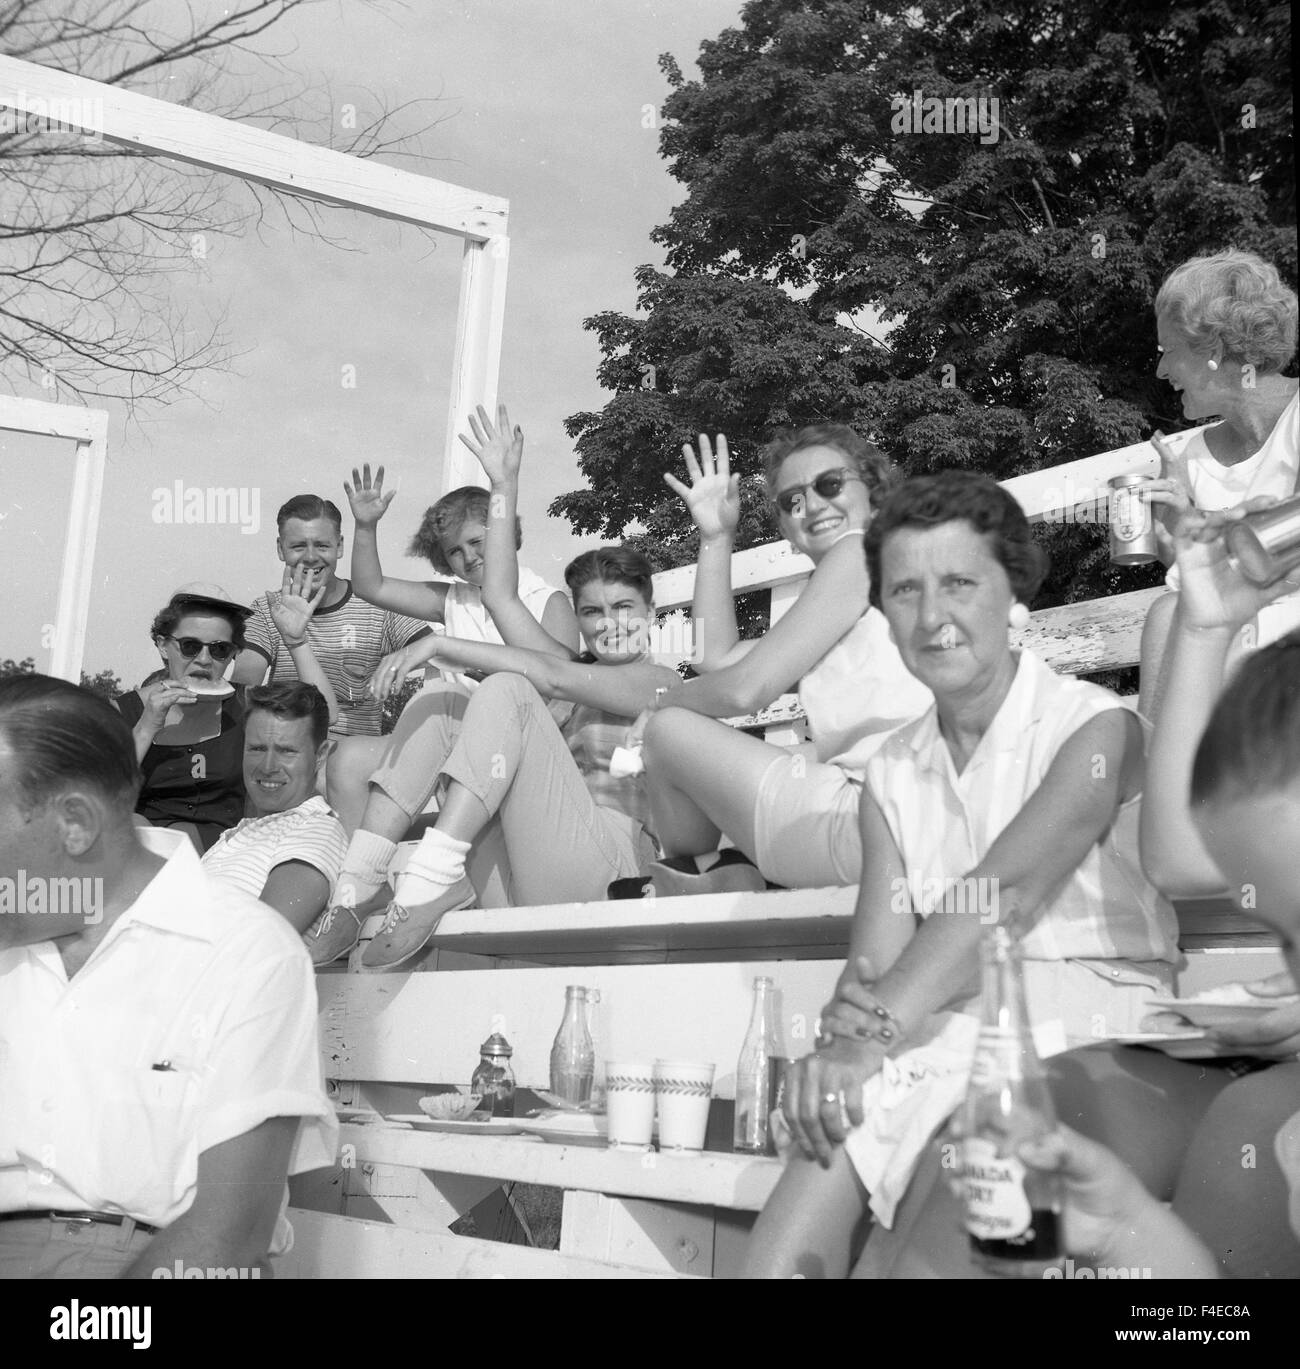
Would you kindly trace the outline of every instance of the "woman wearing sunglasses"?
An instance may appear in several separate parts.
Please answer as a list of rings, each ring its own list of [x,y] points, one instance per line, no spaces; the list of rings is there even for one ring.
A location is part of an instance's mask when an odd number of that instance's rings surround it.
[[[180,588],[154,619],[150,632],[163,663],[164,677],[119,697],[115,703],[132,727],[145,781],[135,810],[153,826],[186,828],[203,853],[245,816],[243,691],[225,682],[226,667],[244,645],[244,625],[252,610],[231,600],[219,586],[195,583]],[[324,594],[325,586],[315,587],[311,570],[286,567],[281,598],[271,615],[291,653],[300,679],[322,691],[333,719],[337,710],[334,693],[307,643],[306,626]]]
[[[813,562],[814,572],[794,606],[758,641],[739,639],[730,582],[731,553],[740,516],[739,477],[730,473],[726,438],[718,435],[716,457],[707,437],[684,449],[691,486],[667,475],[665,480],[687,503],[701,536],[693,610],[700,676],[666,691],[633,730],[630,745],[644,736],[644,761],[654,820],[666,859],[649,870],[656,894],[764,886],[762,877],[789,888],[857,883],[862,861],[857,807],[866,760],[887,732],[927,710],[932,695],[904,666],[881,613],[871,606],[862,535],[895,478],[891,465],[876,447],[845,426],[826,424],[779,435],[763,452],[766,483],[782,536]],[[755,712],[797,687],[812,739],[800,747],[778,749],[716,720]],[[758,873],[719,863],[701,876],[696,858],[715,850],[723,833],[758,866]]]

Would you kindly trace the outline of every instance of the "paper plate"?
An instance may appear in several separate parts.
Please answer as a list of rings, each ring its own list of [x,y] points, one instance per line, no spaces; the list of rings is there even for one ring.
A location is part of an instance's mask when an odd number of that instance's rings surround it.
[[[1174,1013],[1200,1028],[1209,1029],[1218,1027],[1248,1025],[1258,1020],[1261,1015],[1275,1011],[1282,1007],[1294,1005],[1298,1000],[1294,997],[1282,999],[1260,1000],[1249,1003],[1198,998],[1188,999],[1150,999],[1148,1006],[1154,1011]]]

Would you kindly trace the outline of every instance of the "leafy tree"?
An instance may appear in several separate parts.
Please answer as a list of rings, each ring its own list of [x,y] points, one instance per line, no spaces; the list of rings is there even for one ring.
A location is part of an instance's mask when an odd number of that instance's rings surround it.
[[[776,536],[757,482],[759,444],[778,426],[842,420],[873,436],[906,473],[965,466],[1005,479],[1181,427],[1176,395],[1155,377],[1154,291],[1167,272],[1188,256],[1230,244],[1262,253],[1293,279],[1296,263],[1288,8],[1261,0],[1220,0],[1199,7],[1168,0],[1016,0],[1006,5],[847,0],[749,0],[738,26],[701,45],[701,79],[687,82],[671,55],[660,58],[670,88],[659,149],[688,193],[652,238],[666,249],[667,269],[638,268],[638,316],[607,312],[586,321],[601,342],[600,382],[614,394],[603,409],[567,420],[589,488],[560,495],[550,507],[582,533],[618,537],[636,521],[634,541],[662,568],[694,560],[697,546],[684,511],[660,478],[695,432],[725,430],[743,485],[742,547]],[[1067,601],[1156,582],[1158,570],[1113,572],[1101,529],[1043,527],[1055,567],[1040,603]],[[921,96],[997,101],[997,134],[905,132],[899,101]]]
[[[238,233],[263,223],[268,210],[277,209],[291,228],[330,241],[319,202],[87,137],[0,106],[0,361],[57,397],[166,401],[206,368],[225,363],[231,352],[219,325],[198,327],[173,303],[174,277],[200,269],[210,236]],[[339,121],[329,89],[289,79],[281,59],[262,50],[267,33],[313,0],[240,0],[228,6],[159,5],[150,0],[0,0],[0,53],[211,113],[334,145]],[[398,137],[395,118],[410,104],[389,111],[371,97],[375,113],[344,134],[338,149],[360,157],[403,155],[422,129]],[[257,58],[278,88],[269,95],[242,94],[230,73],[236,55]]]
[[[125,687],[119,677],[110,669],[105,668],[93,676],[83,670],[80,683],[83,687],[110,700],[124,692]],[[18,675],[36,673],[34,658],[29,657],[19,662],[10,659],[0,660],[0,679]]]

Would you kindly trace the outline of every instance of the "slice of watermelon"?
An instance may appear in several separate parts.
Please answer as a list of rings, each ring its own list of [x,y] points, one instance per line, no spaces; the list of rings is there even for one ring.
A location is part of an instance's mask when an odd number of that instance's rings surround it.
[[[200,697],[224,698],[233,695],[235,691],[234,687],[227,679],[207,680],[202,680],[188,676],[183,682],[184,687]]]

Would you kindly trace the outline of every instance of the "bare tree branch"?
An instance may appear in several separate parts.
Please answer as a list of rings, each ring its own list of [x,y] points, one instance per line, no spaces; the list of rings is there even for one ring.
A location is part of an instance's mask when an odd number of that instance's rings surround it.
[[[219,319],[194,328],[175,304],[174,278],[202,272],[210,239],[279,229],[346,251],[359,250],[344,232],[330,229],[334,208],[304,195],[274,189],[34,122],[0,108],[0,373],[83,399],[165,404],[179,396],[204,369],[228,366],[233,354]],[[355,127],[339,127],[343,102],[329,86],[289,71],[284,60],[293,47],[269,50],[266,37],[290,15],[319,0],[240,0],[224,12],[190,4],[162,7],[147,0],[0,0],[0,52],[313,142],[362,158],[413,158],[426,165],[425,140],[454,110],[426,116],[423,107],[441,99],[408,101],[390,108],[366,91],[347,101],[363,112]],[[235,55],[266,70],[247,86],[233,74]]]

